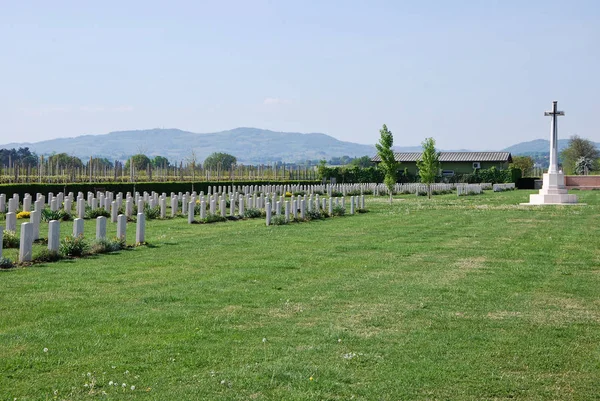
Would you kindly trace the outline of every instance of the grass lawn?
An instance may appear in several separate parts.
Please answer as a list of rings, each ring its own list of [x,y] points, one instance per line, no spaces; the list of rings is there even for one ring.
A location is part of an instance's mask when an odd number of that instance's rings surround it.
[[[298,224],[265,227],[263,219],[189,226],[185,218],[147,221],[147,246],[110,254],[0,271],[0,400],[351,400],[428,400],[441,399],[600,400],[600,191],[577,191],[583,206],[520,207],[532,191],[516,191],[460,198],[455,195],[437,196],[430,200],[409,196],[397,197],[390,207],[386,197],[366,199],[369,213]],[[128,242],[133,243],[136,224],[128,224]],[[71,223],[63,223],[61,237],[71,232]],[[93,237],[94,224],[86,220],[86,232]],[[16,261],[17,251],[9,248],[4,254]],[[116,232],[115,224],[109,223],[109,237]],[[48,226],[42,223],[41,233],[45,238]]]

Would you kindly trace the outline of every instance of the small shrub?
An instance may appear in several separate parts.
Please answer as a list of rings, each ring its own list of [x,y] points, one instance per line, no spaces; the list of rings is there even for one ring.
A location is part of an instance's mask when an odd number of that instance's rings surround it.
[[[18,248],[20,244],[20,239],[17,235],[15,231],[4,230],[3,233],[3,247],[6,248]]]
[[[373,193],[373,191],[371,190],[364,190],[363,193],[365,195],[372,195]]]
[[[343,193],[339,191],[332,191],[330,197],[339,197],[343,196]]]
[[[284,225],[289,223],[286,220],[284,215],[276,215],[271,218],[271,224],[274,225]]]
[[[262,211],[256,208],[249,208],[244,210],[244,218],[260,218],[262,215]]]
[[[125,239],[121,239],[117,238],[111,239],[102,238],[94,241],[91,246],[90,253],[96,254],[114,252],[124,249],[126,245],[125,243]]]
[[[17,219],[25,219],[30,218],[30,212],[26,211],[20,211],[16,216]]]
[[[0,269],[4,269],[11,268],[15,266],[11,259],[4,257],[0,257]]]
[[[64,256],[71,257],[79,257],[84,255],[89,249],[89,245],[82,234],[76,237],[70,236],[65,237],[61,242],[59,250],[60,254]]]
[[[98,208],[94,210],[86,206],[84,217],[86,219],[95,219],[98,217],[102,216],[106,217],[110,217],[110,212],[102,208]]]
[[[312,209],[314,210],[307,211],[305,215],[306,220],[314,220],[321,219],[325,218],[324,214],[319,210],[317,209]]]
[[[51,251],[48,249],[43,249],[40,253],[36,255],[33,261],[38,263],[45,262],[55,262],[61,259],[62,259],[62,255],[58,252]]]
[[[368,211],[367,209],[359,208],[358,210],[357,208],[357,213],[367,213]]]
[[[48,208],[46,208],[41,211],[41,217],[43,221],[48,222],[54,220],[59,220],[66,221],[71,219],[71,216],[66,211],[62,209],[54,211],[53,211]]]
[[[227,221],[227,217],[223,217],[219,214],[210,214],[210,213],[206,215],[206,218],[198,220],[200,224],[201,223],[205,223],[204,224],[220,222]]]
[[[359,196],[361,195],[361,191],[358,189],[353,189],[355,190],[348,191],[346,194],[346,196]]]
[[[152,208],[148,205],[145,205],[144,210],[145,217],[149,220],[156,219],[160,216],[160,207],[158,206]]]
[[[294,195],[290,192],[288,191],[285,193],[285,197],[290,197]]]
[[[304,191],[296,191],[292,193],[294,194],[292,195],[296,196],[301,195],[299,196],[303,196],[307,193]]]
[[[335,207],[334,205],[332,212],[333,216],[344,216],[345,214],[345,208],[341,206],[337,205]]]

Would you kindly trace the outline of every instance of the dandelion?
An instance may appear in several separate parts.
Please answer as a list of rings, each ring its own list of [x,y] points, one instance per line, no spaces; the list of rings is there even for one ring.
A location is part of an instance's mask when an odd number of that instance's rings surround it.
[[[48,351],[48,348],[44,348],[43,351],[45,353],[49,352]]]
[[[127,387],[126,383],[123,383],[122,386],[123,388]]]
[[[132,391],[135,390],[135,386],[133,384],[130,388]]]
[[[220,384],[223,385],[225,384],[225,380],[221,380]]]
[[[89,377],[91,377],[91,372],[88,372],[87,375]]]
[[[341,343],[342,341],[340,337],[338,340],[338,343]]]
[[[113,381],[111,381],[113,380],[109,381],[108,385],[111,386],[113,385]]]
[[[127,370],[126,369],[125,374],[129,374],[129,371]]]
[[[265,339],[264,337],[262,340],[263,343],[266,343],[267,341],[266,337]]]
[[[312,376],[310,378],[309,376],[309,381],[313,381],[314,380]]]

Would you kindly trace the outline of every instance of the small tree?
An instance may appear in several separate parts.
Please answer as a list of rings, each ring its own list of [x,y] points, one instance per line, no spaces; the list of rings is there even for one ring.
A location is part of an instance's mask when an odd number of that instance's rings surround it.
[[[428,199],[431,199],[431,184],[434,183],[439,172],[440,166],[439,157],[440,153],[436,151],[435,144],[435,140],[432,138],[426,138],[422,143],[423,151],[416,163],[419,171],[418,173],[421,179],[421,182],[427,184]]]
[[[510,166],[516,168],[521,169],[523,178],[524,177],[532,176],[531,175],[533,171],[534,163],[533,157],[529,156],[512,156],[512,162]]]
[[[569,139],[568,147],[561,152],[561,156],[563,161],[563,166],[565,173],[570,174],[574,173],[577,162],[581,157],[592,160],[593,164],[600,156],[600,151],[593,142],[575,135]],[[595,169],[596,165],[592,165],[592,168]]]
[[[575,174],[580,175],[588,175],[590,171],[593,171],[595,166],[594,160],[585,157],[581,157],[576,161],[575,166]]]
[[[380,166],[384,171],[385,175],[384,179],[384,183],[388,189],[390,197],[390,206],[392,203],[393,190],[397,179],[397,172],[399,164],[395,159],[395,155],[392,148],[393,144],[393,136],[392,132],[388,130],[385,123],[380,131],[380,138],[379,143],[375,144],[378,154],[381,160]]]
[[[209,155],[204,161],[204,168],[209,169],[215,169],[220,168],[224,170],[228,170],[238,162],[235,156],[225,153],[220,152],[216,152]]]

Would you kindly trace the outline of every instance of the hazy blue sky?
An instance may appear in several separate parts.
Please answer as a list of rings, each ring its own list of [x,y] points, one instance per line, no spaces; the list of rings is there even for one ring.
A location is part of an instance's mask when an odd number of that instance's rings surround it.
[[[542,115],[555,99],[566,113],[559,123],[561,139],[576,134],[599,142],[600,86],[600,1],[531,0],[349,1],[188,1],[0,1],[0,143],[31,141],[123,130],[162,127],[177,128],[203,133],[247,126],[283,131],[327,133],[341,140],[370,144],[377,142],[381,125],[385,122],[395,135],[395,145],[418,145],[425,137],[434,136],[440,148],[499,149],[521,141],[549,137],[549,120]]]

